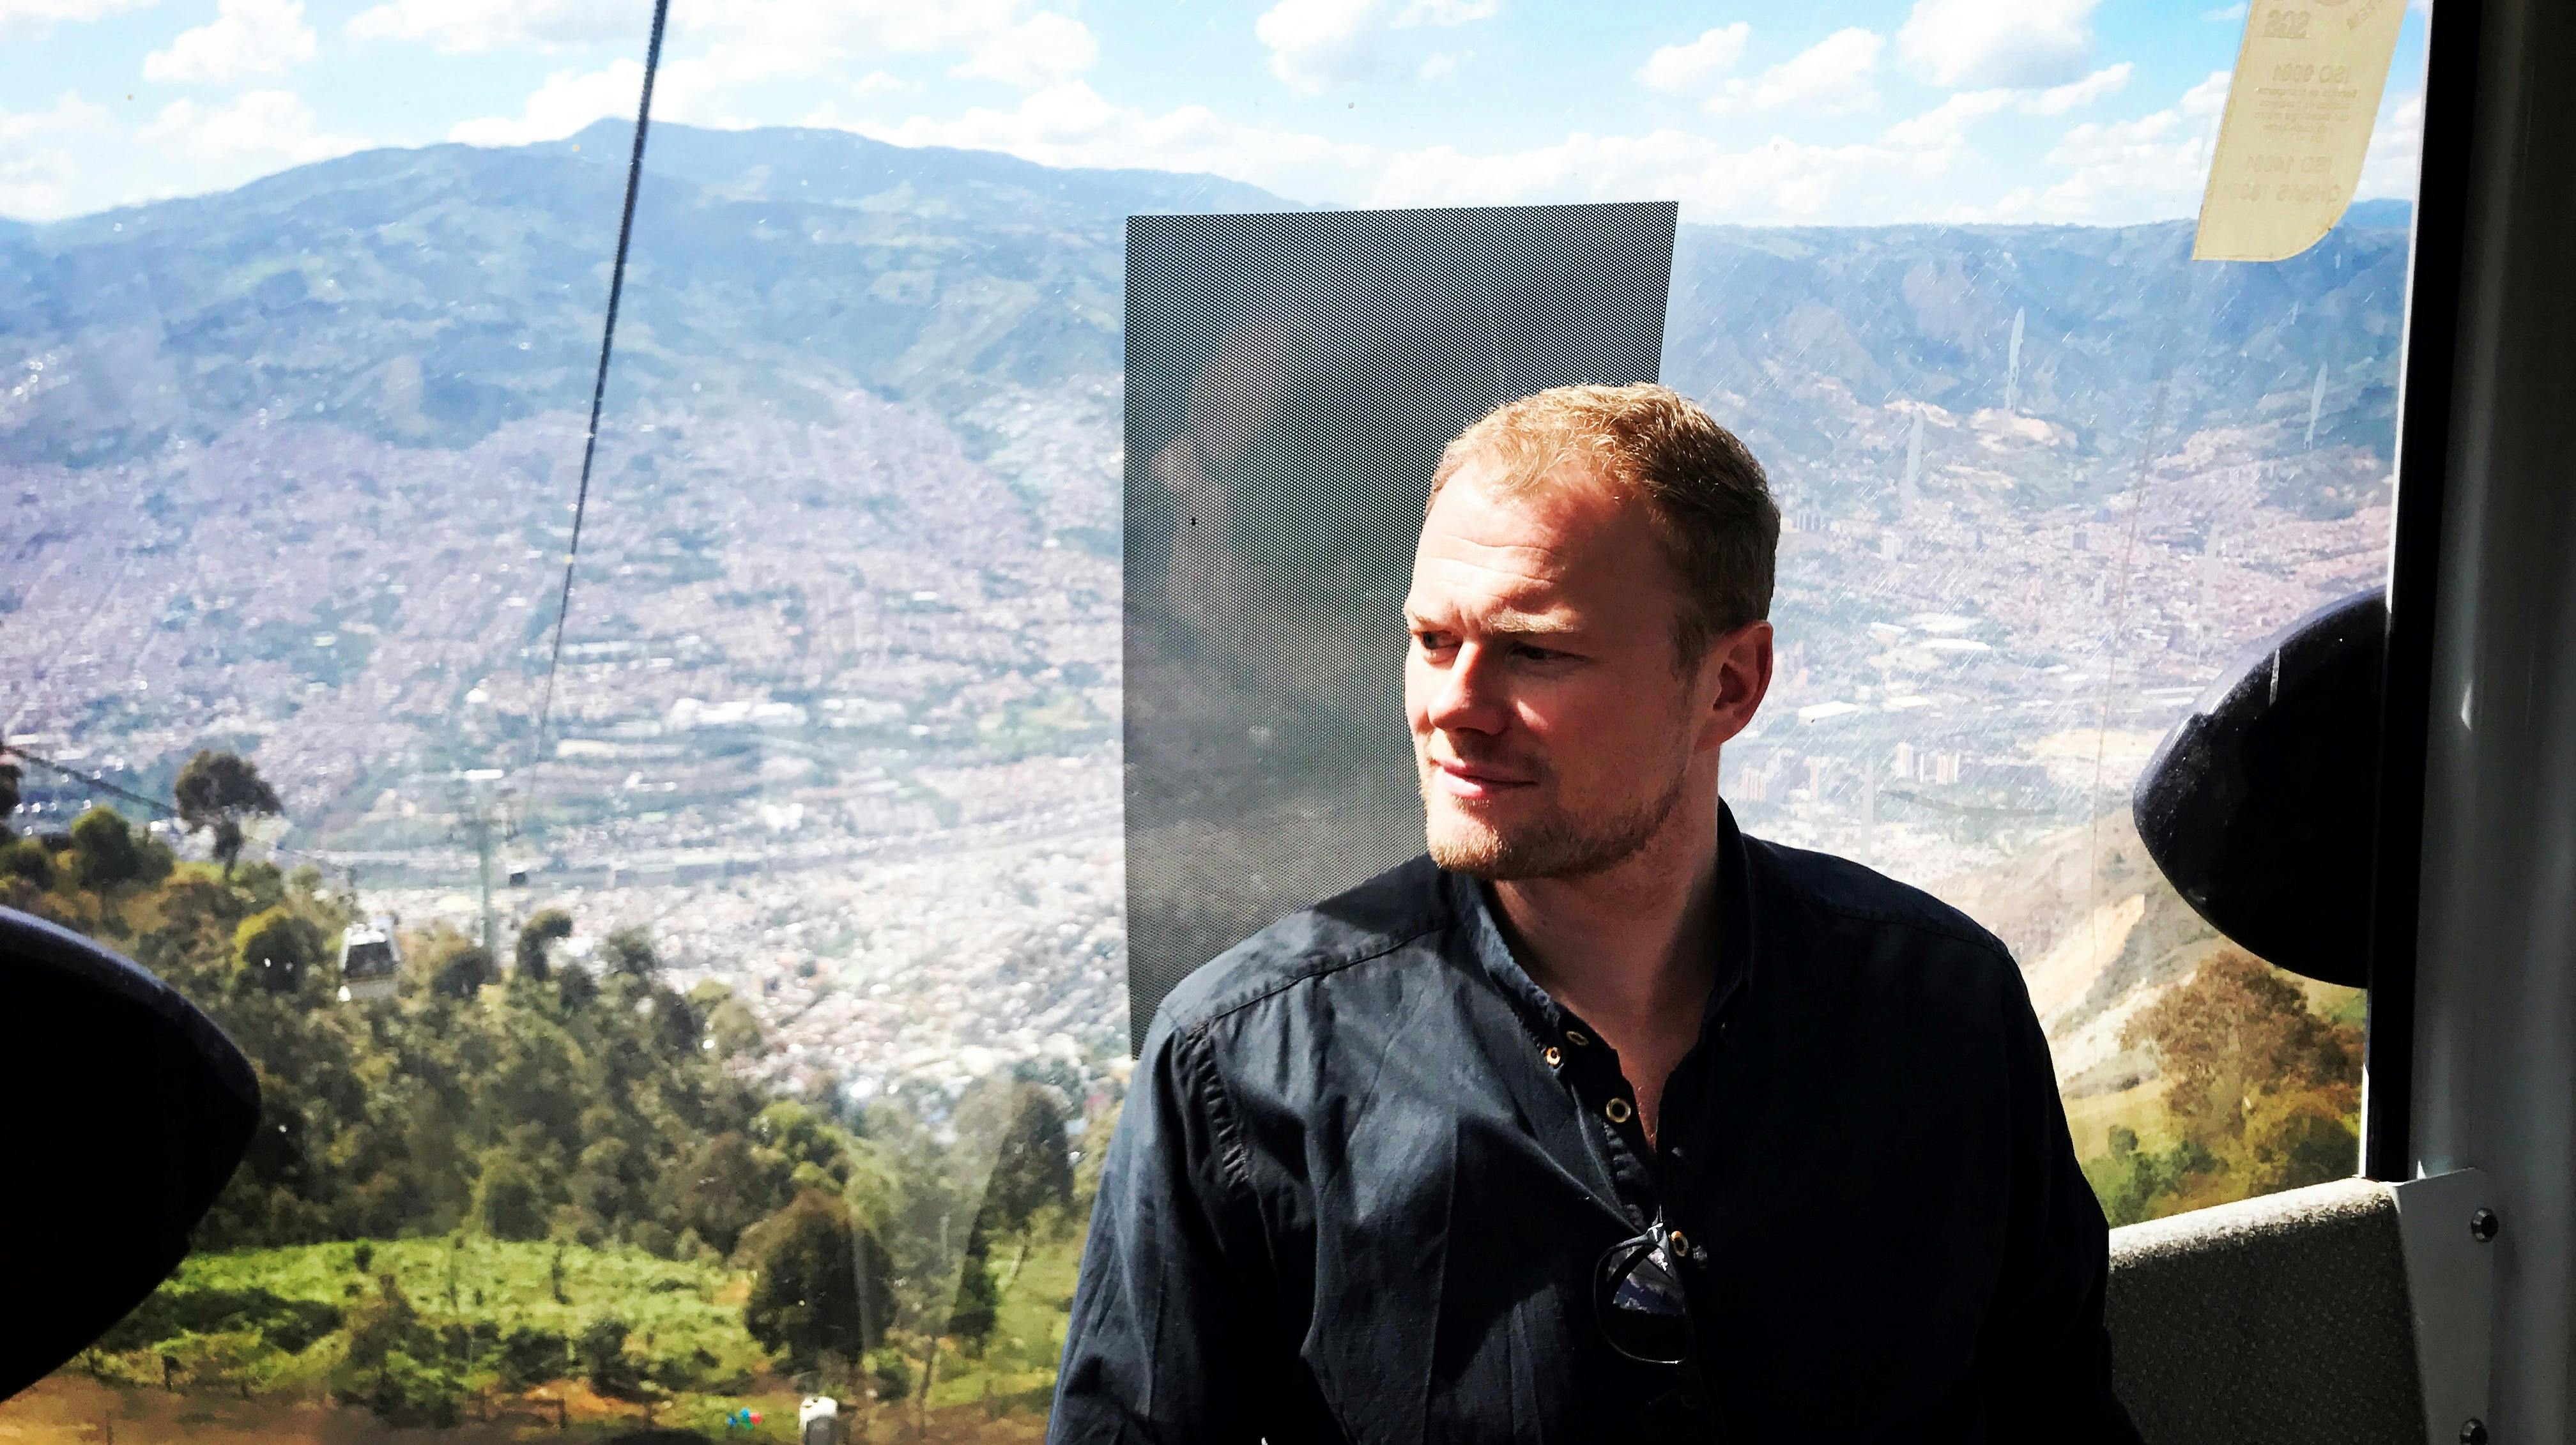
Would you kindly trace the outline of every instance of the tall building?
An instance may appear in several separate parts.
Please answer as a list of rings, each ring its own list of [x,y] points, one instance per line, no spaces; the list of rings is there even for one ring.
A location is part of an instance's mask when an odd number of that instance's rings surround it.
[[[1913,414],[1899,491],[1900,515],[1910,519],[1918,508],[1920,475],[1922,459],[1923,413],[1918,409]]]
[[[2008,346],[2007,372],[2005,380],[2004,409],[2007,413],[2017,414],[2018,392],[2018,372],[2027,308],[2017,308],[2013,323]]]

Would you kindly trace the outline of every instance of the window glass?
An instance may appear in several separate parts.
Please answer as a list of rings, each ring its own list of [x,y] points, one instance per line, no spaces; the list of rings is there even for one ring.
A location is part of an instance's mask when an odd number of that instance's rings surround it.
[[[252,1055],[268,1097],[260,1142],[159,1294],[0,1418],[28,1440],[324,1438],[364,1417],[486,1438],[544,1424],[793,1438],[804,1396],[833,1396],[848,1438],[1027,1439],[1045,1408],[1088,1203],[1128,1068],[1118,787],[1122,236],[1130,213],[1624,200],[1682,205],[1663,373],[1748,439],[1785,510],[1774,694],[1727,760],[1726,793],[1750,832],[1852,856],[1958,903],[2015,949],[2049,1035],[2079,1153],[2117,1224],[2352,1171],[2362,998],[2269,969],[2210,934],[2142,856],[2126,798],[2148,750],[2249,642],[2383,575],[2423,33],[2409,17],[2356,206],[2316,249],[2274,265],[2190,263],[2190,228],[2244,13],[2047,1],[2009,27],[1952,0],[1760,8],[1434,0],[1256,6],[765,4],[674,9],[587,504],[576,498],[649,6],[237,0],[166,6],[0,3],[0,498],[0,728],[18,771],[0,899],[95,934],[184,989]]]

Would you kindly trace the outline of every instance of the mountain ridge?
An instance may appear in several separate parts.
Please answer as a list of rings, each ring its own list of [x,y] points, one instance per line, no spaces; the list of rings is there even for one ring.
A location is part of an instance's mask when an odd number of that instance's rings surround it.
[[[780,190],[790,181],[834,180],[856,169],[860,179],[891,183],[934,180],[944,184],[1017,188],[1053,196],[1068,203],[1156,200],[1167,210],[1274,210],[1300,207],[1258,187],[1209,174],[1130,168],[1050,167],[1002,152],[945,147],[905,147],[831,129],[804,127],[717,129],[662,123],[653,127],[644,162],[645,174],[674,176],[739,199],[787,199]],[[602,119],[567,139],[524,148],[538,154],[575,154],[596,163],[623,165],[631,150],[631,123]],[[882,193],[855,189],[849,199],[865,199]],[[828,194],[810,194],[805,199],[832,201]]]
[[[40,367],[0,404],[0,445],[19,460],[95,466],[213,437],[252,413],[326,420],[409,446],[466,447],[511,419],[585,407],[630,128],[604,121],[566,140],[523,147],[375,150],[295,168],[228,191],[34,226],[0,223],[0,332]],[[2407,241],[2400,203],[2370,203],[2304,256],[2267,266],[2190,262],[2188,221],[2129,226],[1682,227],[1664,373],[1834,506],[1846,481],[1884,471],[1884,439],[1864,436],[1867,412],[1916,403],[1963,414],[2002,404],[2015,316],[2028,332],[2016,380],[2020,407],[2068,429],[2074,489],[2097,486],[2139,452],[2213,427],[2274,425],[2318,400],[2324,435],[2382,449],[2391,422]],[[649,146],[610,400],[612,418],[730,409],[813,419],[854,391],[962,415],[959,398],[1114,387],[1121,365],[1123,220],[1135,211],[1277,209],[1293,203],[1238,182],[1154,171],[1054,169],[998,153],[897,147],[840,132],[802,129],[719,131],[663,124]]]

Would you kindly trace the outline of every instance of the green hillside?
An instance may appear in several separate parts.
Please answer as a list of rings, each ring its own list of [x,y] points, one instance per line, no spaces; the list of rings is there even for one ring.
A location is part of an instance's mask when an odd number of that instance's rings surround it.
[[[744,1403],[819,1390],[921,1425],[950,1405],[989,1422],[1045,1407],[1090,1191],[1077,1181],[1069,1107],[1057,1087],[1029,1075],[889,1099],[846,1113],[762,1094],[737,1075],[769,1047],[749,1013],[720,986],[671,989],[647,934],[612,933],[583,967],[555,957],[571,921],[541,910],[516,936],[506,965],[455,933],[409,933],[393,997],[341,999],[336,946],[362,906],[312,869],[188,862],[102,807],[56,838],[0,836],[0,901],[104,938],[183,991],[250,1056],[264,1097],[254,1145],[196,1234],[197,1250],[171,1280],[30,1402],[0,1412],[0,1426],[66,1409],[67,1391],[107,1389],[140,1439],[187,1423],[134,1403],[142,1390],[274,1412],[365,1411],[394,1426],[465,1429],[551,1410],[607,1428],[640,1420],[716,1422]],[[1082,1143],[1095,1154],[1114,1113],[1099,1111]]]

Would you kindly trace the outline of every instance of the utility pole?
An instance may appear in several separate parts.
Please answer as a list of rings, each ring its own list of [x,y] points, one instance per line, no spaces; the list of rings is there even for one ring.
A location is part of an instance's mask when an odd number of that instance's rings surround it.
[[[1887,764],[1883,761],[1872,756],[1865,767],[1862,806],[1862,840],[1863,862],[1875,862],[1876,796],[1879,770]]]
[[[515,835],[515,829],[503,814],[507,804],[496,799],[479,784],[499,782],[499,770],[474,770],[461,775],[464,787],[458,808],[459,823],[470,832],[476,850],[481,924],[480,943],[488,957],[499,961],[497,922],[493,896],[493,869],[496,846],[502,837]],[[508,784],[500,784],[500,791],[507,791]]]
[[[478,808],[472,817],[477,851],[481,925],[481,945],[487,957],[497,959],[497,933],[495,911],[493,903],[492,868],[493,852],[492,819],[487,811]]]

